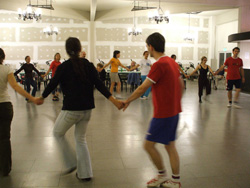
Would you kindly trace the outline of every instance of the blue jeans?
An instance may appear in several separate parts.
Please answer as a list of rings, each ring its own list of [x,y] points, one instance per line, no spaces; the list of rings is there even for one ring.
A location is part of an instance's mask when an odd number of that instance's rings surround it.
[[[88,148],[86,140],[86,136],[87,126],[91,116],[91,110],[79,111],[72,111],[62,110],[57,118],[53,132],[58,144],[59,144],[64,161],[66,168],[71,168],[77,166],[77,173],[79,178],[88,178],[93,177],[92,167]],[[76,147],[76,157],[73,149],[65,137],[65,133],[75,124],[75,132],[74,132]]]
[[[37,85],[36,81],[33,80],[33,78],[25,78],[25,80],[26,90],[29,94],[31,89],[30,86],[34,87],[33,88],[32,93],[32,96],[35,96],[37,89]]]
[[[148,97],[149,94],[151,90],[151,87],[149,87],[146,91],[141,97],[146,96],[144,97]],[[144,82],[147,76],[145,75],[141,75],[142,83]]]

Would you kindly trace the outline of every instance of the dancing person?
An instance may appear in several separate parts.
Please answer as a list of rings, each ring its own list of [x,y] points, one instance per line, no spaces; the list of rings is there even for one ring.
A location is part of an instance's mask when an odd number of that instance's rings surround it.
[[[17,76],[17,74],[23,70],[24,70],[25,74],[25,83],[24,83],[26,87],[26,90],[29,94],[30,92],[30,87],[31,85],[33,87],[32,94],[30,95],[34,96],[36,95],[37,87],[37,83],[33,78],[33,74],[32,76],[33,70],[39,75],[39,76],[44,77],[34,66],[34,65],[30,63],[31,59],[30,60],[30,56],[26,56],[25,59],[26,63],[22,65],[20,69],[15,72],[14,75]],[[27,101],[28,101],[27,97],[26,100]]]
[[[40,100],[43,101],[60,83],[64,98],[62,110],[56,120],[53,132],[62,152],[65,165],[67,169],[66,173],[72,172],[77,168],[76,176],[79,180],[86,181],[90,181],[93,176],[89,152],[86,139],[87,126],[91,116],[91,111],[95,106],[93,92],[94,86],[119,109],[123,106],[123,103],[113,98],[111,94],[100,79],[94,65],[84,58],[79,58],[79,54],[81,50],[81,44],[78,38],[69,37],[66,41],[66,51],[70,58],[59,66],[53,78],[44,91]],[[66,132],[75,124],[76,158],[73,151],[65,137]]]
[[[152,65],[151,61],[148,59],[149,53],[148,51],[144,51],[143,55],[144,57],[140,62],[141,79],[142,83],[144,82],[149,72]],[[151,90],[151,87],[149,87],[146,91],[140,98],[141,99],[148,99],[148,96]]]
[[[187,76],[183,70],[179,65],[176,61],[176,63],[178,64],[178,68],[181,73],[182,73],[185,78],[187,78]],[[176,60],[176,56],[177,55],[173,54],[172,53],[171,58],[174,59],[175,62]]]
[[[226,76],[227,82],[228,100],[229,102],[227,106],[228,107],[230,108],[232,105],[232,91],[234,85],[236,89],[236,92],[234,98],[234,106],[237,108],[241,108],[238,104],[238,99],[240,94],[241,88],[241,84],[245,82],[244,72],[243,67],[243,63],[242,59],[238,57],[238,56],[240,52],[240,48],[236,47],[232,49],[233,56],[228,58],[227,58],[225,62],[215,74],[217,75],[220,71],[224,70],[224,67],[227,66],[227,78]]]
[[[120,51],[116,50],[115,50],[113,54],[113,58],[105,65],[104,65],[103,69],[104,69],[110,65],[111,65],[110,76],[111,84],[110,89],[110,93],[112,94],[114,89],[115,83],[117,83],[117,87],[116,91],[117,91],[116,97],[119,98],[121,98],[121,83],[118,73],[118,67],[120,66],[128,71],[130,70],[122,64],[118,58],[120,57]]]
[[[98,72],[99,76],[103,83],[105,82],[106,78],[106,72],[104,68],[103,70],[103,64],[102,63],[98,63],[97,66],[97,68],[96,68]]]
[[[56,53],[54,56],[54,62],[53,60],[50,66],[50,67],[46,73],[47,74],[42,75],[45,77],[52,71],[52,75],[51,77],[53,78],[57,69],[58,66],[61,65],[60,59],[61,59],[60,53]],[[54,101],[58,101],[59,99],[59,92],[61,92],[60,84],[57,88],[56,87],[54,91],[53,89],[52,96],[53,96],[52,100]]]
[[[80,58],[86,58],[86,53],[87,52],[84,51],[80,52]]]
[[[130,89],[131,92],[135,90],[134,89],[138,87],[139,84],[140,86],[140,77],[139,73],[136,73],[132,72],[128,74],[127,79],[127,83],[131,86]],[[138,71],[138,67],[141,65],[137,64],[137,66],[135,61],[131,61],[131,65],[127,67],[129,71]]]
[[[173,187],[177,188],[181,187],[180,178],[180,165],[178,153],[175,146],[176,132],[179,118],[179,114],[181,111],[181,97],[184,86],[183,81],[179,74],[178,67],[174,60],[164,54],[165,48],[165,38],[159,33],[152,33],[146,40],[146,42],[149,53],[156,61],[152,66],[147,78],[133,93],[124,103],[125,105],[123,109],[125,110],[131,102],[138,98],[152,85],[152,96],[154,109],[154,113],[145,141],[144,147],[154,164],[158,170],[158,175],[147,183],[147,187],[158,187],[160,184],[164,187]],[[168,179],[162,158],[156,147],[157,142],[158,143],[164,144],[166,150],[168,154],[172,170],[172,179]]]
[[[8,82],[12,88],[21,95],[25,97],[31,101],[36,104],[40,104],[39,98],[36,98],[32,96],[19,86],[14,76],[13,72],[9,66],[5,66],[4,67],[3,62],[5,58],[5,54],[2,48],[0,48],[0,123],[0,175],[7,176],[8,176],[10,172],[12,167],[11,146],[10,136],[12,117],[13,119],[13,108],[10,97],[8,93]]]
[[[211,75],[215,75],[213,71],[209,65],[206,65],[207,59],[207,57],[203,56],[201,59],[201,63],[197,65],[196,69],[187,77],[193,76],[192,75],[199,70],[198,85],[199,90],[198,88],[199,103],[202,103],[202,99],[201,98],[203,94],[203,89],[205,86],[206,90],[206,94],[205,99],[206,101],[209,94],[210,96],[211,92],[211,85],[208,79],[207,74],[209,71],[213,74]]]

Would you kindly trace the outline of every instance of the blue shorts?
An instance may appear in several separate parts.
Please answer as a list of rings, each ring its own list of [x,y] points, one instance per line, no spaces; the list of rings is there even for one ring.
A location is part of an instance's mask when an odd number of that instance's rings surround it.
[[[176,132],[179,118],[179,114],[175,115],[176,116],[165,118],[153,118],[151,121],[146,138],[146,140],[167,145],[170,143],[168,142],[174,141],[176,138]]]

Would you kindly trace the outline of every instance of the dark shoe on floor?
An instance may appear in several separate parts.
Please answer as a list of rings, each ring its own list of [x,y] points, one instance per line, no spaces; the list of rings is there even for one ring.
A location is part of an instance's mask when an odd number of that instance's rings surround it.
[[[71,173],[76,170],[77,167],[75,167],[77,166],[70,168],[63,172],[62,175],[66,175]]]
[[[199,103],[202,103],[202,101],[203,100],[199,99]]]
[[[92,180],[91,176],[90,178],[79,178],[77,172],[76,174],[76,178],[81,181],[86,182],[87,182]]]

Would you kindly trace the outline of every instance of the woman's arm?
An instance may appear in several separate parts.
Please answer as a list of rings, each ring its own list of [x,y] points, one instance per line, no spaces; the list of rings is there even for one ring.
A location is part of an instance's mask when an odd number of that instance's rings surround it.
[[[140,65],[139,64],[129,69],[129,71],[132,71],[138,68]]]
[[[197,65],[196,69],[192,72],[189,76],[193,75],[196,71],[197,72],[198,69],[200,69],[200,65]]]
[[[49,68],[47,72],[42,76],[45,77],[49,74],[52,69]]]
[[[187,76],[179,65],[178,64],[179,71],[182,72],[182,73],[187,79]]]
[[[215,74],[211,68],[212,67],[208,66],[209,70],[212,74],[214,77],[215,75]]]
[[[120,66],[127,70],[128,71],[130,71],[130,69],[125,66],[120,62],[119,61],[119,66]]]
[[[110,59],[109,63],[105,64],[101,70],[102,70],[109,66],[112,62]]]
[[[17,74],[23,70],[24,69],[23,65],[24,66],[23,64],[20,69],[15,72],[14,75],[17,76]]]

